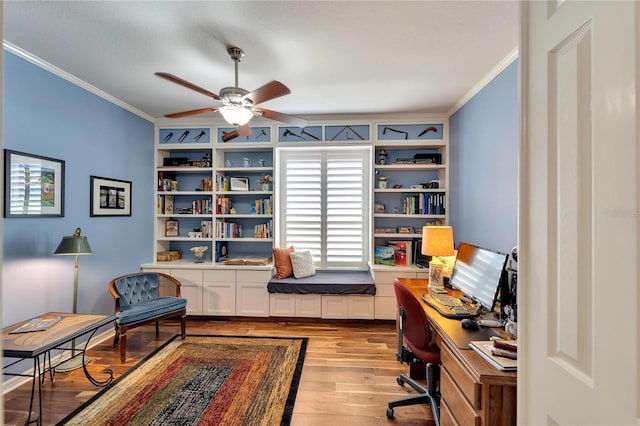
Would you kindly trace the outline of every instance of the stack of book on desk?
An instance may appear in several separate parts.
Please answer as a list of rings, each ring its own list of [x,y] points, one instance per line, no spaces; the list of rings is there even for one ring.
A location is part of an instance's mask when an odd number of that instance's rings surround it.
[[[474,341],[470,342],[469,346],[495,367],[501,370],[517,370],[517,341],[511,340],[498,340],[496,341]]]

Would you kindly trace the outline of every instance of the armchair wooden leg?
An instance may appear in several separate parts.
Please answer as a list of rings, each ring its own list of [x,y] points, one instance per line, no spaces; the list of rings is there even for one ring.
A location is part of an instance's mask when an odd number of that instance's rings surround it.
[[[159,336],[159,321],[157,321],[156,320],[155,325],[156,336]]]
[[[126,333],[121,333],[120,352],[120,357],[121,363],[125,363],[126,359]]]
[[[118,326],[116,324],[115,329],[115,333],[114,337],[113,346],[118,346],[120,338],[120,330]]]
[[[186,315],[182,315],[181,318],[181,337],[183,341],[185,339],[186,329]]]

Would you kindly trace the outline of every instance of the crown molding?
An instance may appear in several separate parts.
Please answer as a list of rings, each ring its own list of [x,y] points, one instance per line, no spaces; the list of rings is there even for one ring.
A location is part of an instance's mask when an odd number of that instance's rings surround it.
[[[65,80],[87,91],[148,121],[154,124],[155,118],[124,102],[67,72],[53,65],[7,41],[3,39],[3,48],[7,51]]]
[[[519,51],[517,47],[504,58],[481,80],[469,91],[451,108],[447,114],[448,118],[454,114],[463,106],[477,94],[496,77],[514,61],[518,58]]]

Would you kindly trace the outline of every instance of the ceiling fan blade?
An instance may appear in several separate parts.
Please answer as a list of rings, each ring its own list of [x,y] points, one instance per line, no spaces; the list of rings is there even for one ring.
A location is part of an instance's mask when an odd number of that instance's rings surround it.
[[[308,124],[308,121],[305,119],[270,110],[262,108],[254,108],[254,111],[257,111],[262,117],[273,120],[279,121],[292,126],[303,128]]]
[[[280,82],[274,80],[247,94],[243,98],[251,101],[255,105],[290,93],[290,89]]]
[[[243,136],[250,136],[251,134],[251,129],[249,125],[248,124],[244,124],[246,125],[236,127],[236,132],[237,130],[238,135]]]
[[[210,108],[205,108],[199,109],[180,112],[165,115],[165,117],[170,118],[179,118],[187,116],[195,115],[210,112],[216,111],[220,108],[218,107],[208,107]]]
[[[198,86],[171,74],[163,72],[156,72],[155,75],[190,89],[217,100],[223,100],[218,95]]]

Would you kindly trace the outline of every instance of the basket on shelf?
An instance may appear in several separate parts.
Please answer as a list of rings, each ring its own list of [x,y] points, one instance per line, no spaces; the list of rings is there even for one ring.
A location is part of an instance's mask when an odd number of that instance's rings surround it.
[[[167,251],[159,252],[157,254],[157,261],[173,261],[178,260],[182,258],[182,251],[180,250],[175,250],[171,251]]]

